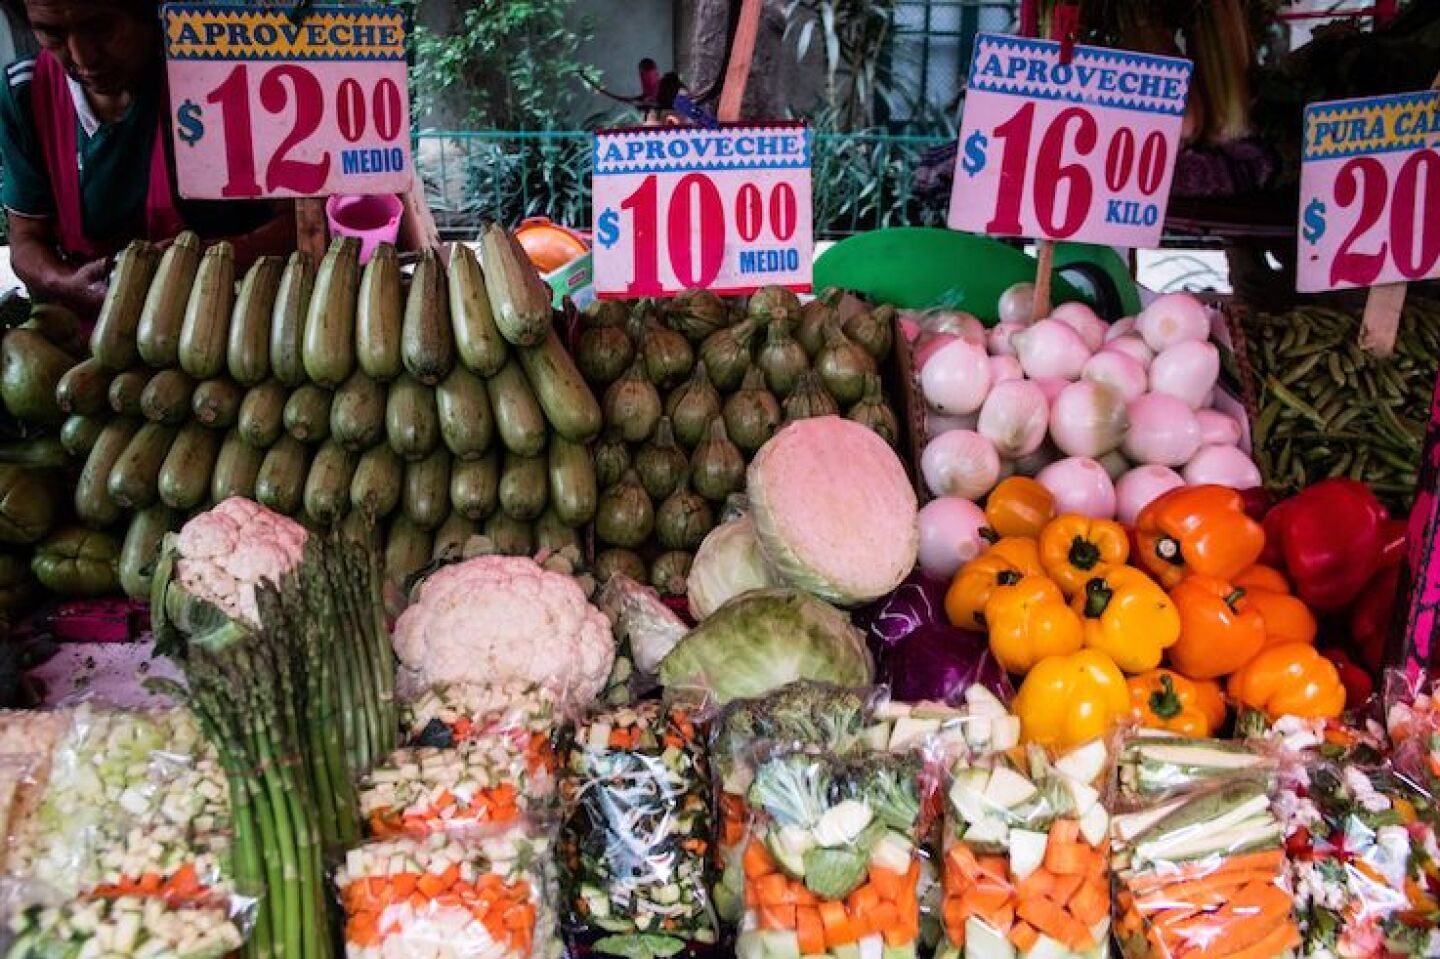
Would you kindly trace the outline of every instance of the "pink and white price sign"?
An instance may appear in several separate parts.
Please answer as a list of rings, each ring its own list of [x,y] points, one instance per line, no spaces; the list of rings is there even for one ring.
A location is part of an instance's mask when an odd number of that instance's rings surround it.
[[[799,122],[715,127],[651,127],[599,131],[594,139],[593,180],[595,288],[600,299],[669,296],[702,287],[722,295],[743,295],[774,284],[803,293],[811,288],[813,239],[811,177],[812,133]]]
[[[395,193],[409,189],[413,176],[405,54],[405,20],[399,8],[375,5],[312,7],[299,22],[292,22],[283,7],[227,4],[167,4],[163,10],[172,133],[179,191],[186,198],[221,199]]]
[[[1305,116],[1298,232],[1297,289],[1304,293],[1429,279],[1440,276],[1440,109],[1440,90],[1320,103],[1308,105]]]
[[[1160,241],[1193,65],[1188,60],[1079,45],[1065,62],[1059,42],[981,33],[977,40],[969,76],[948,223],[951,228],[985,234],[1079,241],[1125,247],[1154,247]]]

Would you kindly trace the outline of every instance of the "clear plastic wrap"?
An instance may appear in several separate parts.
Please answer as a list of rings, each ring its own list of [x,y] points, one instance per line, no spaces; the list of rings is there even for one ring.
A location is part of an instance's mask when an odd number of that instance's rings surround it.
[[[1110,896],[1108,853],[1109,816],[1101,796],[1111,767],[1111,749],[1098,739],[1057,757],[1036,746],[961,761],[953,768],[946,797],[942,863],[942,957],[983,956],[1105,957],[1109,954]]]
[[[70,956],[134,956],[149,959],[219,959],[244,945],[247,916],[253,904],[214,898],[204,901],[173,902],[156,896],[128,895],[68,900],[59,905],[30,904],[19,910],[10,920],[11,943],[6,959],[53,959]]]
[[[517,829],[472,833],[435,833],[422,838],[403,837],[368,843],[350,851],[334,877],[346,918],[344,935],[346,955],[353,959],[557,959],[562,952],[554,908],[557,898],[551,867],[554,850],[548,837]]]
[[[1121,799],[1125,801],[1150,800],[1230,779],[1249,778],[1272,785],[1279,765],[1273,750],[1262,751],[1245,742],[1216,739],[1189,738],[1157,730],[1141,729],[1126,735],[1119,748],[1117,783]]]
[[[1412,678],[1399,671],[1392,671],[1386,674],[1384,691],[1386,729],[1393,745],[1393,761],[1397,768],[1419,783],[1423,783],[1429,795],[1440,795],[1440,700],[1432,678],[1423,674]]]
[[[920,936],[919,881],[921,870],[921,759],[913,754],[866,752],[848,758],[795,750],[769,750],[760,744],[747,797],[751,817],[742,855],[745,911],[735,949],[740,959],[761,959],[772,956],[829,956],[835,959],[867,955],[914,956]]]
[[[503,737],[522,749],[541,739],[548,740],[558,722],[562,705],[556,693],[548,687],[531,684],[462,685],[437,686],[424,691],[402,707],[401,718],[407,744],[414,746],[447,747],[468,739]]]
[[[632,956],[637,939],[657,955],[696,944],[709,945],[718,940],[718,921],[709,899],[710,786],[703,741],[686,710],[648,702],[600,713],[579,724],[568,752],[564,788],[568,817],[560,838],[568,930],[589,940],[597,952]]]

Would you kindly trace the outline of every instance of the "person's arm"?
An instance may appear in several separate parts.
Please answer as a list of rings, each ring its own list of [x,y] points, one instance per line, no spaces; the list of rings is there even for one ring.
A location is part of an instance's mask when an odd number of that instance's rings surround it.
[[[226,238],[234,248],[237,273],[246,270],[260,257],[267,255],[287,256],[296,249],[297,237],[294,204],[290,202],[277,203],[276,216],[257,228],[247,233]]]
[[[105,257],[76,266],[68,263],[58,255],[52,222],[43,218],[30,217],[7,211],[12,268],[34,299],[60,303],[82,316],[92,317],[98,313],[106,292],[109,263]]]

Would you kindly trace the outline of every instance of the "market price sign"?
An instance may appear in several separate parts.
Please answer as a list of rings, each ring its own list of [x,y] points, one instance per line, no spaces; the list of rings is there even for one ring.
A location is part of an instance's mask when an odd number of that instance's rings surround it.
[[[951,228],[985,234],[1079,241],[1125,247],[1155,247],[1161,235],[1193,66],[1188,60],[1089,46],[1075,46],[1067,63],[1058,42],[989,34],[979,35],[969,75],[948,223]]]
[[[660,127],[607,130],[595,134],[593,159],[594,263],[596,293],[601,299],[670,296],[696,287],[723,295],[743,295],[774,284],[802,293],[810,289],[812,275],[811,130],[798,122],[700,128]]]
[[[1304,293],[1429,279],[1440,276],[1440,109],[1440,90],[1320,103],[1309,105],[1305,113],[1298,235],[1297,289]]]
[[[291,22],[286,7],[212,4],[167,4],[163,10],[172,131],[179,192],[186,198],[223,199],[393,193],[407,191],[413,179],[403,13],[396,7],[372,5],[312,7],[299,22]]]

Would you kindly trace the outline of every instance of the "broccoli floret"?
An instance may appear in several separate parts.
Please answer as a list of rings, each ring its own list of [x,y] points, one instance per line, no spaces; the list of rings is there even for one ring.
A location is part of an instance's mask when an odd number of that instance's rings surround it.
[[[887,828],[905,834],[913,832],[920,814],[921,801],[918,780],[923,768],[919,758],[909,754],[875,753],[850,763],[843,778],[845,797],[866,803]]]
[[[758,718],[766,738],[781,742],[823,745],[831,752],[848,753],[858,741],[865,721],[868,705],[866,696],[859,691],[817,683],[802,681],[784,686],[766,698]]]
[[[811,829],[831,805],[831,796],[834,777],[829,758],[799,753],[790,753],[766,760],[758,768],[748,794],[750,806],[763,808],[770,817],[782,825]]]

